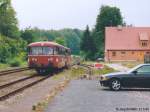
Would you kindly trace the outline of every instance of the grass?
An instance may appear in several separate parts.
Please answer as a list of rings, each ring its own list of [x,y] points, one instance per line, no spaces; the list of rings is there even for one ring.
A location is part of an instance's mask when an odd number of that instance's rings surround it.
[[[92,61],[84,61],[83,64],[88,64],[89,65],[90,64],[91,65],[95,63],[99,63],[104,64],[106,62],[98,62],[94,61],[96,62]]]
[[[75,66],[73,67],[72,68],[68,70],[64,70],[64,71],[58,74],[53,76],[53,79],[56,80],[61,79],[61,78],[73,80],[71,79],[77,79],[85,75],[85,73],[86,75],[88,70],[83,67],[79,66]],[[91,69],[92,71],[92,75],[96,76],[105,74],[109,73],[116,72],[115,70],[107,66],[103,66],[105,67],[102,69],[97,69],[93,68]]]
[[[0,69],[3,70],[9,68],[10,68],[9,64],[0,64]]]
[[[115,70],[107,66],[103,66],[105,67],[102,69],[93,69],[93,74],[96,75],[101,75],[110,73],[115,72],[117,72]]]
[[[74,66],[76,67],[73,67],[67,70],[65,70],[62,72],[58,74],[53,76],[53,79],[56,80],[63,78],[66,79],[74,79],[81,76],[85,74],[85,69],[80,67]]]
[[[13,66],[9,63],[4,64],[0,63],[0,71],[3,70],[11,69],[15,67],[26,67],[27,66],[27,62],[23,61],[25,62],[21,62],[18,66]],[[15,64],[14,62],[13,64]]]

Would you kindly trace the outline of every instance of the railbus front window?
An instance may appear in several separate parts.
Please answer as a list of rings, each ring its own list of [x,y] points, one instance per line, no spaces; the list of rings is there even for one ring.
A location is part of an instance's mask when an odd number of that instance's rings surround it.
[[[29,53],[31,55],[53,55],[53,48],[49,47],[31,47]]]
[[[31,47],[30,50],[30,55],[42,55],[42,47]]]
[[[43,47],[43,55],[53,55],[53,48],[49,47]]]

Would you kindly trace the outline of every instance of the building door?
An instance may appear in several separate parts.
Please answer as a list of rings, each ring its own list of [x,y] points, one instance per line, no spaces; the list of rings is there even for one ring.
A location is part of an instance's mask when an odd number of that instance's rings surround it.
[[[138,60],[140,61],[144,61],[144,52],[142,51],[141,50],[138,54]]]
[[[150,63],[150,52],[146,52],[144,55],[144,63]]]

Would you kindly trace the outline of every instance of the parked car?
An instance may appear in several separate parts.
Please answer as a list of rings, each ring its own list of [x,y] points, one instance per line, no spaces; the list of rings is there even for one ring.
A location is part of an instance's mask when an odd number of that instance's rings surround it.
[[[142,87],[146,88],[148,87],[149,89],[150,85],[150,64],[141,64],[137,66],[126,72],[120,72],[112,73],[104,75],[103,74],[100,78],[100,82],[101,86],[109,87],[111,89],[115,91],[117,91],[121,89],[123,87]]]
[[[104,58],[97,58],[97,60],[95,61],[102,62],[104,61]]]

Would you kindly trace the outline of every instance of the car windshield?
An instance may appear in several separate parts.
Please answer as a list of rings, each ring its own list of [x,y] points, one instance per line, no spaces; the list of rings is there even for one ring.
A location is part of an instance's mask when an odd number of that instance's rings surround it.
[[[138,65],[134,67],[129,70],[128,73],[131,73],[143,65]]]

